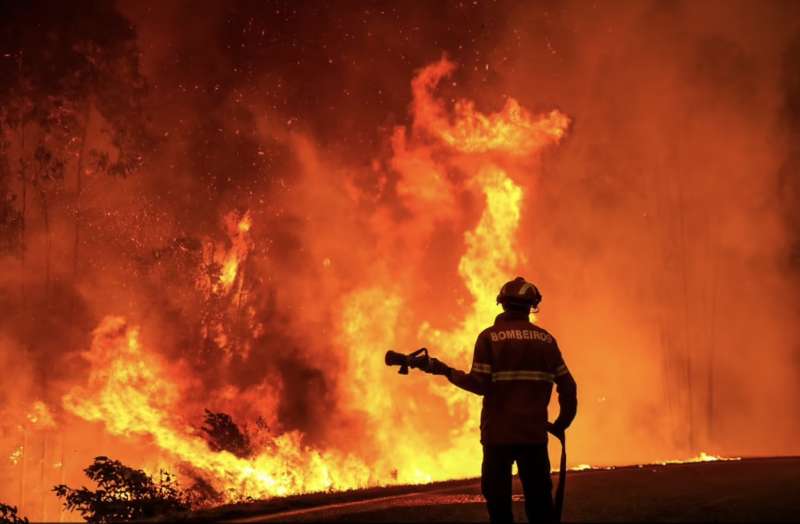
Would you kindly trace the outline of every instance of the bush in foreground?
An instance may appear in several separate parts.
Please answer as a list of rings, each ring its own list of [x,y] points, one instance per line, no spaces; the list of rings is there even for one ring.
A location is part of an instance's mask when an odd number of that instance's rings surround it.
[[[115,460],[100,455],[84,471],[89,478],[97,483],[97,490],[92,491],[84,487],[74,489],[62,484],[55,486],[53,490],[59,498],[63,498],[67,510],[77,510],[88,523],[103,523],[144,519],[176,512],[189,510],[190,506],[187,496],[179,489],[175,477],[165,471],[161,471],[159,481],[155,481],[143,471],[131,468]]]
[[[27,518],[18,516],[18,510],[16,506],[12,506],[0,503],[0,524],[28,524],[29,522]]]

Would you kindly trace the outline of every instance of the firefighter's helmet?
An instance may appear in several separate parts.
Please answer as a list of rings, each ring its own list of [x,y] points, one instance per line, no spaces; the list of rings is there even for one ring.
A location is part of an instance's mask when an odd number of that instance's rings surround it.
[[[523,277],[518,277],[513,280],[506,283],[501,289],[497,297],[497,304],[510,304],[524,306],[530,306],[535,310],[541,301],[542,297],[537,287],[531,283],[526,281]]]

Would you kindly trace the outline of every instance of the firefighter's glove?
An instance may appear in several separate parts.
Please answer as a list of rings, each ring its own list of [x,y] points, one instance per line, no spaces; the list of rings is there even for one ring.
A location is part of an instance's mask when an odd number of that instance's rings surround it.
[[[565,428],[560,424],[556,421],[555,423],[547,422],[547,431],[553,435],[560,440],[563,440],[565,435]]]
[[[438,375],[443,375],[449,377],[451,373],[452,369],[447,365],[441,361],[435,358],[429,358],[428,361],[427,366],[421,369],[426,372],[431,374]]]

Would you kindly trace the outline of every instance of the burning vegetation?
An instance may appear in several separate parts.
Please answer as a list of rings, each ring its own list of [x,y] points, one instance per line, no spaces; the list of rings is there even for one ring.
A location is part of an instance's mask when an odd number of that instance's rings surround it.
[[[33,518],[51,520],[61,509],[52,487],[71,509],[91,517],[90,492],[68,488],[86,473],[101,484],[120,474],[148,493],[166,493],[171,509],[292,494],[475,476],[479,471],[479,398],[423,377],[398,377],[384,367],[384,352],[425,347],[456,367],[468,368],[475,338],[495,317],[498,285],[522,272],[544,291],[540,322],[555,333],[581,389],[582,411],[570,433],[575,467],[797,452],[798,421],[785,399],[797,396],[798,220],[796,212],[800,83],[795,72],[800,45],[778,3],[753,18],[751,4],[725,5],[723,20],[713,5],[691,3],[548,7],[519,5],[328,7],[169,4],[158,8],[125,1],[95,4],[78,13],[69,5],[4,4],[0,50],[0,363],[7,372],[0,400],[0,497]],[[124,507],[127,516],[147,517],[153,508]]]

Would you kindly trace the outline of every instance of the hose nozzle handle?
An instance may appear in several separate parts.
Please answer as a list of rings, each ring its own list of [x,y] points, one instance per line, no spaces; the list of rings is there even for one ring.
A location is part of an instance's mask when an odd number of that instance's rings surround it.
[[[423,347],[408,355],[390,350],[385,353],[385,364],[388,366],[400,365],[399,374],[408,374],[409,367],[418,367],[425,366],[429,358],[427,348]]]

